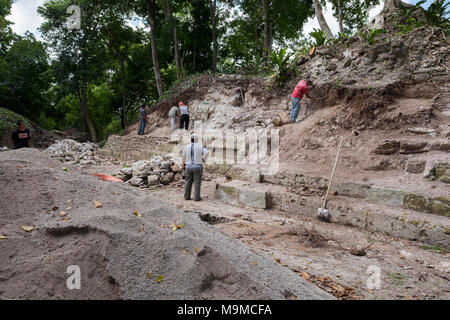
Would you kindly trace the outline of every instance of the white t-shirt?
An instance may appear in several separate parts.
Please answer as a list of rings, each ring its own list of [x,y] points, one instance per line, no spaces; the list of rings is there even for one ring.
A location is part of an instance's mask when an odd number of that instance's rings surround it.
[[[207,149],[200,144],[196,143],[192,143],[187,145],[186,145],[183,151],[183,158],[185,165],[186,163],[186,168],[201,168],[203,163],[203,161],[202,160],[204,156],[208,154],[208,153]]]

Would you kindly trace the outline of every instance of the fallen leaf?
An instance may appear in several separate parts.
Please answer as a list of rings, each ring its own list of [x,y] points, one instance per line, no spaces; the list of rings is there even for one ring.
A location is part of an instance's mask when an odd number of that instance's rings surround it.
[[[70,217],[66,217],[68,218],[65,218],[61,221],[67,221],[71,219]]]
[[[98,201],[94,201],[94,203],[96,208],[100,208],[104,205],[102,203]]]
[[[143,227],[139,228],[138,232],[140,232],[144,231],[144,227],[142,226]]]
[[[187,255],[191,255],[191,252],[187,251],[188,250],[183,249],[182,252]]]
[[[67,212],[63,211],[60,211],[60,216],[62,217],[67,215]]]
[[[72,207],[67,207],[66,210],[68,211],[72,209]]]
[[[201,250],[200,248],[195,248],[195,250],[198,254]]]
[[[134,209],[133,214],[139,218],[143,217],[142,216],[136,209],[135,211]]]
[[[0,240],[8,239],[7,238],[7,236],[0,236]]]
[[[171,226],[173,231],[176,231],[177,229],[177,225],[173,224]]]
[[[23,226],[21,227],[24,231],[28,232],[32,232],[34,229],[34,227],[28,226]]]
[[[67,200],[67,204],[70,205],[72,204],[72,200]]]
[[[17,168],[23,168],[23,166],[22,165],[18,165]]]
[[[158,283],[162,282],[162,281],[164,278],[164,276],[160,275],[156,278],[156,280]]]
[[[306,272],[301,272],[300,275],[301,277],[307,280],[308,279],[310,279],[310,275]]]
[[[253,265],[257,265],[257,262],[255,261],[252,262]]]
[[[150,279],[154,278],[152,277],[154,276],[150,273],[147,273],[147,277]]]
[[[64,171],[67,171],[67,168],[66,167],[62,167],[63,172]]]
[[[54,211],[57,211],[59,208],[56,206],[52,207],[53,212]]]
[[[179,224],[177,227],[180,229],[184,228],[184,224]]]

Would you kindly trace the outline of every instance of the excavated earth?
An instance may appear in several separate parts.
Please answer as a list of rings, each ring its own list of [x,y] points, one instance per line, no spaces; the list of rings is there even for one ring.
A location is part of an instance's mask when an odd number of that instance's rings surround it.
[[[0,299],[333,299],[333,296],[319,289],[289,270],[254,251],[244,244],[219,232],[195,215],[188,214],[140,190],[124,184],[103,181],[82,170],[71,165],[64,166],[61,162],[35,149],[22,149],[0,153],[0,174],[2,194],[0,202]],[[78,266],[80,270],[81,288],[69,290],[67,284],[70,275],[67,271],[68,266]],[[34,227],[31,232],[24,231],[23,227]],[[174,223],[181,228],[173,228]]]

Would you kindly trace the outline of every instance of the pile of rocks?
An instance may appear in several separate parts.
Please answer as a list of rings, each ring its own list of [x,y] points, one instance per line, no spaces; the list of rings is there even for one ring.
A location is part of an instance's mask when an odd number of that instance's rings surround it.
[[[55,144],[52,145],[43,152],[49,154],[53,157],[57,157],[62,159],[61,160],[69,164],[85,166],[88,165],[94,165],[98,163],[106,161],[97,156],[96,153],[98,146],[97,144],[89,142],[85,143],[81,143],[71,139],[66,139],[62,140],[57,140]]]
[[[116,177],[136,187],[157,187],[170,184],[174,182],[180,182],[184,176],[183,164],[181,160],[175,158],[171,155],[167,155],[163,156],[156,156],[148,160],[141,160],[134,163],[129,167],[121,168],[120,173],[113,175]]]

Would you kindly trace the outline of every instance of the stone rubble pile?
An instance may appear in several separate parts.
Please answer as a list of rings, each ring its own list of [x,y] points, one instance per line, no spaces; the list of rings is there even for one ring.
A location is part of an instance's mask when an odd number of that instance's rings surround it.
[[[90,165],[95,165],[99,163],[107,161],[99,157],[96,153],[98,149],[98,145],[90,142],[82,143],[76,141],[71,139],[66,139],[62,140],[57,140],[56,143],[47,148],[44,152],[45,153],[49,154],[53,157],[58,157],[63,161],[69,164],[85,166]]]
[[[127,182],[132,186],[145,188],[146,187],[157,187],[170,184],[174,182],[180,182],[184,176],[184,170],[182,161],[173,157],[172,155],[166,155],[164,156],[156,156],[148,160],[140,160],[134,163],[129,167],[122,168],[119,173],[114,175],[115,177]]]

